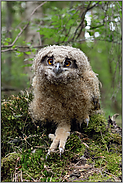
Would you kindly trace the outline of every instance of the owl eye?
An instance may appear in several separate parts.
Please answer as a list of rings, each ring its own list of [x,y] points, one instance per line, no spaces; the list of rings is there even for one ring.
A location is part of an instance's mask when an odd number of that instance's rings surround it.
[[[65,67],[69,67],[71,64],[72,63],[68,60],[66,60],[64,64]]]
[[[49,66],[50,65],[53,65],[53,58],[49,58],[47,62]]]

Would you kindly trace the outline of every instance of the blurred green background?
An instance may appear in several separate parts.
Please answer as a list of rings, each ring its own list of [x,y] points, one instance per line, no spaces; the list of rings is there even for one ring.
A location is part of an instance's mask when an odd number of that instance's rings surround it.
[[[122,16],[122,1],[81,1],[77,2],[73,1],[57,1],[45,2],[7,1],[1,1],[1,15],[2,19],[1,24],[1,68],[2,98],[17,93],[21,90],[25,90],[26,89],[31,90],[31,81],[33,74],[31,70],[31,66],[34,56],[38,50],[45,46],[54,44],[61,45],[70,45],[77,48],[80,48],[87,56],[95,73],[97,73],[99,79],[102,84],[101,91],[101,106],[107,117],[116,113],[119,113],[118,123],[121,127],[121,122],[122,114],[121,110],[122,106],[122,87],[121,83],[122,69],[122,34],[121,30]]]

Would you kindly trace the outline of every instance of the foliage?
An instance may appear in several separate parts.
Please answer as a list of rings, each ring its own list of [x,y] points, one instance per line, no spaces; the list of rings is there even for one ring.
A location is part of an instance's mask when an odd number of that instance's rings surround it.
[[[121,114],[121,58],[122,54],[121,50],[122,36],[121,32],[122,4],[121,0],[117,2],[111,1],[82,1],[80,2],[48,2],[42,3],[40,11],[43,12],[43,17],[42,15],[33,20],[33,16],[36,11],[38,11],[38,7],[32,13],[29,18],[25,17],[26,2],[2,2],[2,71],[2,83],[3,87],[7,85],[21,89],[25,88],[30,86],[29,79],[29,75],[27,71],[29,66],[31,66],[33,58],[36,53],[38,48],[41,48],[47,45],[51,45],[56,44],[61,45],[71,45],[74,47],[80,48],[86,54],[90,61],[94,71],[99,74],[99,79],[102,84],[101,92],[102,106],[104,108],[105,112],[109,111],[108,114],[116,112]],[[37,45],[34,45],[32,41],[26,42],[25,39],[25,33],[28,28],[35,32],[35,34],[40,34],[40,38],[42,45],[37,40]],[[7,7],[7,3],[10,8],[8,9],[11,13],[12,21],[10,28],[7,31],[7,26],[5,8]]]
[[[68,39],[68,34],[71,38],[73,34],[73,31],[76,27],[78,24],[80,20],[79,14],[76,9],[69,9],[69,7],[67,7],[63,9],[62,10],[55,7],[53,7],[50,15],[47,16],[41,19],[44,21],[44,25],[41,30],[39,26],[39,28],[38,32],[40,32],[40,34],[44,36],[45,41],[49,44],[51,43],[53,44],[57,44],[66,42]],[[78,21],[75,21],[76,20]]]
[[[27,92],[23,92],[16,96],[12,96],[7,99],[2,101],[1,111],[2,113],[1,125],[2,133],[2,139],[1,150],[2,154],[1,173],[3,182],[10,181],[17,182],[28,181],[32,182],[36,181],[45,182],[52,182],[71,181],[72,175],[75,170],[76,172],[76,165],[81,162],[82,156],[86,157],[86,166],[92,166],[91,168],[92,174],[89,173],[90,168],[86,170],[80,166],[80,170],[79,174],[85,175],[84,179],[82,178],[76,179],[76,181],[96,181],[94,180],[102,181],[107,181],[110,177],[112,181],[121,180],[117,178],[121,176],[121,160],[122,152],[121,135],[112,132],[111,127],[107,130],[107,120],[103,114],[99,114],[91,116],[88,128],[84,122],[79,132],[74,130],[71,134],[67,141],[66,145],[66,149],[60,159],[59,150],[52,154],[46,159],[46,155],[49,147],[52,141],[48,138],[48,134],[56,127],[51,124],[46,127],[45,125],[41,125],[41,121],[33,122],[29,114],[28,109],[28,105],[32,98],[32,94]],[[97,171],[99,173],[93,173]],[[100,171],[102,172],[100,175]]]

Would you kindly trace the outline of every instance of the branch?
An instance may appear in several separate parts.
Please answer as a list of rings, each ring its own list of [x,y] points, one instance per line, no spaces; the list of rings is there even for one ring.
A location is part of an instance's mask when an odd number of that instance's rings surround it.
[[[104,26],[104,22],[103,24],[98,25],[94,27],[91,27],[90,25],[90,30],[98,28]]]
[[[20,49],[24,49],[25,50],[21,52],[26,52],[25,48],[26,50],[26,48],[31,50],[31,48],[41,48],[48,46],[49,45],[45,45],[39,46],[41,45],[35,45],[37,46],[33,46],[30,48],[29,46],[16,46],[16,48],[10,48],[3,50],[0,51],[2,52],[13,51],[17,51],[20,47]],[[75,42],[72,38],[71,40],[59,42],[53,43],[56,44],[60,44],[63,43],[61,44],[66,44]],[[84,38],[86,39],[80,39],[75,41],[79,43],[80,42],[84,42],[88,40],[89,39]],[[101,41],[110,42],[105,39],[104,40],[97,38],[98,39],[93,39],[93,41]],[[113,41],[112,42],[112,43],[121,45],[122,43],[123,42]]]
[[[42,45],[44,46],[38,45],[34,46],[31,46],[31,47],[30,49],[30,47],[30,46],[20,46],[16,46],[16,48],[10,48],[3,50],[0,51],[2,52],[13,51],[17,51],[20,47],[20,49],[24,49],[24,52],[26,52],[25,48],[26,50],[26,48],[31,50],[31,49],[32,48],[42,48],[46,46],[49,46],[47,45]],[[6,47],[8,47],[7,45]],[[19,49],[19,51],[20,51],[20,50]]]
[[[13,46],[18,39],[22,33],[28,26],[30,22],[30,20],[33,15],[37,9],[45,4],[47,2],[44,2],[42,3],[34,9],[29,18],[28,17],[28,22],[23,28],[22,30],[21,28],[21,30],[13,42],[13,43],[7,46],[8,48]],[[4,48],[7,47],[3,45],[0,47]]]
[[[7,91],[5,92],[10,91],[16,91],[18,89],[6,87],[2,87],[1,90],[2,91]]]
[[[88,7],[87,6],[87,11],[91,10],[93,8],[98,5],[100,1],[98,1],[98,2],[93,5],[94,6]]]
[[[85,15],[87,12],[99,4],[100,1],[94,4],[94,5],[90,7],[91,3],[92,2],[89,3],[85,11],[82,13],[81,17],[81,21],[74,33],[74,35],[72,39],[73,40],[74,40],[77,33],[79,29],[80,29],[80,30],[76,39],[79,37],[81,33],[83,28],[84,28],[83,23],[84,23]]]

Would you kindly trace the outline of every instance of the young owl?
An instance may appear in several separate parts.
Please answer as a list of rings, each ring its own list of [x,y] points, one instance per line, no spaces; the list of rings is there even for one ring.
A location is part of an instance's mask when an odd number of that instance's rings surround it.
[[[59,145],[60,156],[64,152],[65,146],[67,139],[70,134],[71,126],[71,122],[74,118],[80,125],[84,120],[88,126],[89,121],[89,117],[94,110],[98,110],[99,106],[100,91],[99,90],[99,81],[96,75],[93,71],[87,58],[84,53],[80,50],[69,46],[60,46],[55,45],[49,46],[44,48],[39,51],[34,60],[33,67],[34,72],[34,76],[32,85],[34,89],[34,98],[30,105],[29,109],[32,116],[35,120],[41,120],[43,124],[47,121],[52,121],[57,124],[57,128],[54,134],[49,134],[49,136],[53,141],[48,151],[48,156],[52,152],[56,150],[57,146]]]

